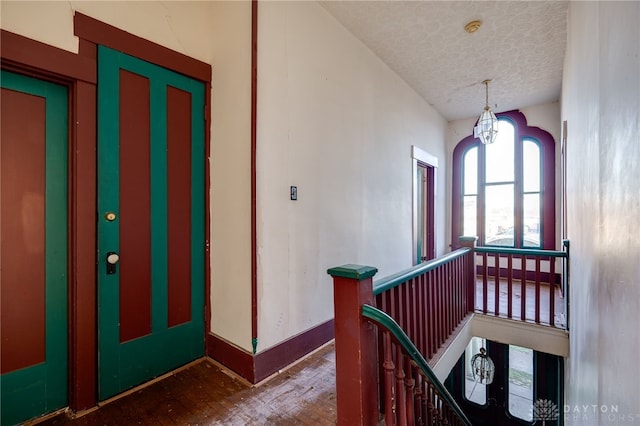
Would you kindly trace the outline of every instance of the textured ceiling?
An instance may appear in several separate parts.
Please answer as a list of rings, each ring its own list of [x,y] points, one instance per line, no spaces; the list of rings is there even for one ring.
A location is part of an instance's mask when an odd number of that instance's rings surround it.
[[[558,100],[560,96],[563,61],[566,41],[566,18],[568,2],[564,1],[327,1],[320,4],[378,56],[448,120],[472,117],[481,113],[485,103],[485,89],[482,81],[490,78],[489,101],[495,113]],[[472,35],[465,32],[464,26],[472,20],[482,20],[482,27]]]

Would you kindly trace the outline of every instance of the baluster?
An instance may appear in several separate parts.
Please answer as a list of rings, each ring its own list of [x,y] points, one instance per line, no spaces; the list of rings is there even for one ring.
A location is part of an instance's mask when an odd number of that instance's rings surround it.
[[[435,275],[435,271],[428,272],[429,280],[430,302],[429,317],[431,345],[430,358],[435,353],[437,348],[437,344],[438,310],[437,292]]]
[[[425,289],[425,276],[421,275],[419,278],[416,298],[418,303],[417,308],[418,343],[417,346],[422,354],[426,357],[428,356],[427,341],[427,335],[425,319],[426,304]]]
[[[386,331],[383,334],[384,360],[383,366],[384,370],[384,408],[385,424],[388,426],[394,425],[394,411],[393,407],[394,403],[393,389],[394,385],[394,372],[395,366],[393,362],[391,338],[390,332]]]
[[[410,335],[413,342],[418,344],[418,336],[419,336],[417,328],[416,311],[417,300],[416,299],[416,287],[418,279],[414,277],[409,283],[407,298],[407,305],[409,312]]]
[[[541,277],[540,279],[541,271],[540,256],[537,256],[535,260],[535,322],[540,324],[540,287]]]
[[[454,265],[452,261],[447,264],[447,269],[446,273],[447,277],[447,292],[449,296],[448,300],[449,322],[450,322],[448,332],[447,339],[452,332],[455,328],[456,324],[455,320],[457,315],[456,314],[456,300],[454,274]]]
[[[406,371],[405,384],[406,406],[406,420],[408,425],[415,425],[415,402],[414,395],[415,381],[413,377],[414,369],[410,358],[407,355],[406,360]]]
[[[447,286],[446,290],[448,295],[448,302],[447,307],[449,323],[446,338],[452,333],[455,327],[455,295],[453,281],[452,277],[453,273],[452,264],[447,262],[446,267],[446,280]]]
[[[483,307],[482,311],[485,315],[487,313],[488,295],[488,258],[487,253],[482,253],[483,264],[482,271],[483,292],[482,296],[483,300]]]
[[[522,254],[521,267],[521,320],[526,322],[526,274],[527,276],[526,256]]]
[[[426,382],[427,384],[427,400],[428,424],[432,425],[435,424],[437,413],[434,399],[433,390],[432,386],[431,386],[430,382]]]
[[[555,281],[556,283],[555,276],[555,264],[556,258],[551,257],[549,261],[550,263],[550,270],[549,275],[550,273],[549,286],[549,324],[553,327],[555,327]]]
[[[405,375],[403,366],[404,364],[403,359],[402,348],[398,345],[396,349],[396,383],[395,387],[396,393],[396,414],[397,424],[400,426],[405,426],[407,423],[406,403],[405,384],[404,385]]]
[[[499,316],[500,308],[499,310],[500,288],[499,284],[500,280],[500,255],[495,253],[494,260],[494,288],[495,292],[494,296],[495,314],[497,316]]]
[[[414,382],[415,380],[413,395],[413,406],[415,425],[421,425],[423,421],[422,405],[422,378],[419,370],[415,367]],[[415,365],[412,361],[412,366],[415,366]]]
[[[456,259],[454,262],[453,273],[454,295],[454,310],[455,314],[454,321],[456,325],[459,324],[462,319],[462,312],[461,308],[463,304],[462,303],[462,296],[460,282],[461,259]]]
[[[513,287],[513,256],[509,253],[507,260],[507,276],[508,286],[507,317],[511,319],[512,318],[513,292],[512,285]]]

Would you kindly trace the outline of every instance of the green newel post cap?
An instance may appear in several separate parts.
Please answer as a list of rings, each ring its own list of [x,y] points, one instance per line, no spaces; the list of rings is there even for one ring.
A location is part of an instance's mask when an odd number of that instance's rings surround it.
[[[460,236],[459,239],[462,242],[476,242],[478,239],[478,237],[476,236]]]
[[[360,280],[360,281],[374,276],[379,270],[375,267],[351,264],[349,264],[340,266],[328,269],[327,273],[333,277],[340,277],[353,279]]]

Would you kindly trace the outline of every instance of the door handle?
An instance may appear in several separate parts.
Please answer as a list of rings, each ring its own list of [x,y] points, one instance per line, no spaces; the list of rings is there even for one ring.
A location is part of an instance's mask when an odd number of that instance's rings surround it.
[[[119,255],[115,252],[108,252],[106,255],[106,274],[108,275],[117,273],[116,272],[116,265],[119,261]]]

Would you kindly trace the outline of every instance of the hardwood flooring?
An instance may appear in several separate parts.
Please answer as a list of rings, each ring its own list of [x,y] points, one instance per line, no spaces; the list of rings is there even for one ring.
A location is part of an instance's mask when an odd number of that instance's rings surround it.
[[[336,425],[335,376],[335,353],[333,342],[295,365],[257,386],[252,386],[208,360],[204,360],[148,386],[106,404],[98,409],[74,420],[65,413],[38,424],[50,426],[139,425]]]
[[[555,327],[564,328],[566,324],[565,309],[564,305],[565,301],[560,289],[557,286],[554,290],[554,317]],[[549,325],[550,311],[550,288],[548,284],[540,284],[540,323],[544,325]],[[529,322],[535,322],[535,284],[531,282],[526,282],[525,289],[525,320]],[[512,288],[511,302],[512,306],[512,318],[522,320],[522,311],[521,307],[522,291],[521,283],[513,281]],[[509,283],[505,279],[500,279],[498,284],[499,290],[498,311],[500,317],[506,317],[508,312],[508,299],[509,301],[508,289]],[[488,282],[487,291],[487,313],[495,315],[496,310],[495,295],[495,283],[492,277]],[[483,311],[483,282],[481,278],[477,278],[476,283],[475,306],[477,311]]]

